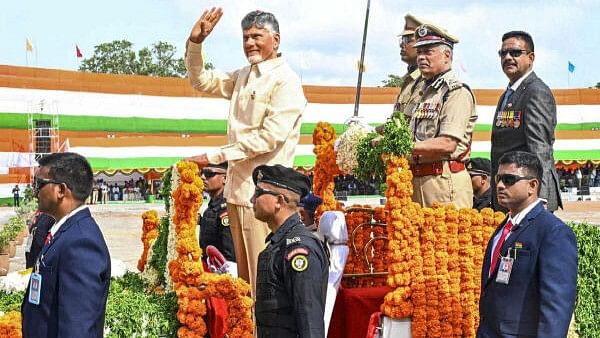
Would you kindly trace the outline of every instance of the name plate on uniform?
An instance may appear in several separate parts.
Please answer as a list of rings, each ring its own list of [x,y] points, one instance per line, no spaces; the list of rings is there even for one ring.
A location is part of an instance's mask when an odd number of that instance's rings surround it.
[[[411,318],[403,319],[393,319],[387,316],[383,316],[382,329],[383,327],[382,338],[412,338],[411,327]]]

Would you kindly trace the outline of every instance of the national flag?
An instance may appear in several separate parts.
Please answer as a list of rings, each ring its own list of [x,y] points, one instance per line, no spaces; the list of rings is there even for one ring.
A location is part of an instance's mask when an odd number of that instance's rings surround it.
[[[28,38],[26,38],[26,51],[28,52],[32,52],[33,50],[33,46],[31,40]]]
[[[568,62],[568,71],[571,73],[573,73],[575,69],[575,65],[569,61]]]
[[[76,57],[78,58],[82,58],[83,56],[82,52],[81,51],[77,45],[76,46]]]

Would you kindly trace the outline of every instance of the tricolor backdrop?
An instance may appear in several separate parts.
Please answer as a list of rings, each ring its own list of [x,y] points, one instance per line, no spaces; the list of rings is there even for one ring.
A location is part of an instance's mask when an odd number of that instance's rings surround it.
[[[52,112],[58,115],[59,146],[86,156],[90,161],[95,172],[114,173],[118,171],[161,172],[183,157],[200,154],[213,147],[225,144],[229,101],[204,95],[193,90],[186,79],[100,74],[0,65],[0,197],[7,197],[15,183],[27,183],[29,179],[29,155],[30,143],[28,117],[52,119]],[[560,163],[569,164],[575,162],[600,161],[600,90],[592,89],[553,90],[558,106],[558,124],[556,129],[555,158]],[[295,166],[310,167],[314,164],[311,134],[317,121],[329,121],[341,132],[345,122],[353,113],[355,87],[331,87],[305,85],[304,90],[309,103],[303,116],[302,137],[296,151]],[[489,157],[491,126],[497,101],[502,90],[474,90],[476,95],[478,118],[474,139],[472,156]],[[391,112],[398,88],[362,88],[360,114],[365,122],[375,125],[383,122]],[[44,100],[46,109],[41,112],[39,102]]]

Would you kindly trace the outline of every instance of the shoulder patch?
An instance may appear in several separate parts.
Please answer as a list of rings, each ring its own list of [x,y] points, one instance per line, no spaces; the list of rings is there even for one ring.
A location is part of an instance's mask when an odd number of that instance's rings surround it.
[[[286,241],[286,245],[288,245],[288,246],[292,244],[301,242],[301,238],[298,236],[296,236],[292,238],[287,238]]]
[[[224,212],[219,215],[219,216],[221,223],[221,225],[226,227],[229,226],[229,220],[227,212]]]
[[[446,81],[446,83],[450,91],[460,88],[463,86],[462,82],[459,81],[455,79],[450,79]]]
[[[302,255],[306,256],[310,253],[309,252],[306,248],[302,247],[297,247],[299,248],[295,248],[288,253],[286,258],[289,261],[297,255]]]
[[[303,255],[297,255],[292,259],[291,264],[292,269],[297,272],[301,272],[305,271],[308,267],[308,261],[307,256]]]

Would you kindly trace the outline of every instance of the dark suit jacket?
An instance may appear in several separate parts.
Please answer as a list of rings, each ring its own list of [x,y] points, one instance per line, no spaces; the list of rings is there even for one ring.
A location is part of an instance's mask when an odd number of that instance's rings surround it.
[[[61,226],[50,243],[43,247],[40,255],[41,261],[39,271],[42,276],[40,305],[29,304],[29,286],[22,305],[23,338],[70,337],[103,337],[104,318],[110,280],[110,256],[100,229],[87,208],[76,213]]]
[[[30,251],[25,253],[26,259],[26,268],[31,268],[35,263],[39,254],[44,246],[44,242],[48,232],[52,226],[55,222],[54,218],[47,214],[42,212],[40,212],[36,215],[34,223],[30,232],[33,237],[30,249]]]
[[[526,216],[510,235],[501,248],[501,255],[506,256],[509,248],[515,248],[518,241],[523,247],[518,249],[508,284],[496,283],[497,271],[488,278],[493,237],[503,228],[506,219],[489,240],[483,263],[481,282],[480,321],[477,337],[481,338],[516,337],[566,337],[575,304],[577,277],[577,245],[574,233],[565,223],[544,209],[543,204],[539,203]]]
[[[498,169],[498,160],[504,153],[512,151],[526,151],[537,155],[542,163],[543,175],[539,197],[548,200],[547,210],[553,211],[562,206],[562,202],[560,198],[559,181],[554,164],[553,150],[554,132],[557,121],[556,105],[555,100],[548,86],[532,72],[521,84],[508,100],[507,105],[504,110],[509,111],[519,112],[519,122],[515,124],[516,120],[509,126],[503,126],[498,120],[498,114],[504,95],[500,97],[493,122],[491,140],[492,177],[496,176]],[[492,196],[494,209],[506,211],[506,209],[498,205],[494,180],[492,178]]]

